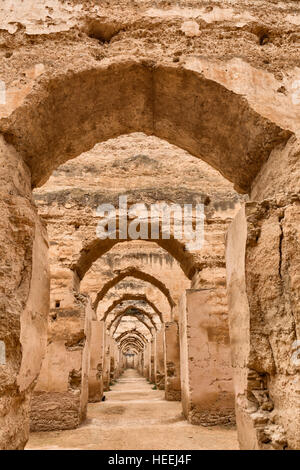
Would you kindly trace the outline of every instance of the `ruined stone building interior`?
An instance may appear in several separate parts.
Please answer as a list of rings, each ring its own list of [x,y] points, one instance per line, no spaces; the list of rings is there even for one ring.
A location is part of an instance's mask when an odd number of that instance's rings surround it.
[[[0,306],[0,450],[31,449],[123,449],[300,450],[300,144],[300,2],[289,0],[133,1],[49,0],[1,1],[0,12]],[[165,236],[160,227],[155,238],[147,218],[145,236],[137,239],[128,232],[122,237],[120,197],[127,197],[126,221],[133,221],[129,211],[135,204],[204,207],[202,246],[188,244],[186,237]],[[116,208],[115,237],[99,237],[100,205]]]

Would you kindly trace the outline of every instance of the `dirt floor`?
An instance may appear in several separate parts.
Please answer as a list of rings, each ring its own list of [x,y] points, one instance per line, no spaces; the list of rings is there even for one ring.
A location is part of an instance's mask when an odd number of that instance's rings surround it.
[[[128,369],[106,395],[106,401],[88,405],[88,417],[84,424],[75,430],[31,433],[26,449],[35,450],[83,449],[92,450],[129,450],[156,449],[160,450],[173,449],[185,449],[189,450],[196,449],[238,449],[236,430],[217,427],[208,428],[189,424],[183,417],[181,403],[164,401],[164,391],[152,390],[152,386],[133,369]]]

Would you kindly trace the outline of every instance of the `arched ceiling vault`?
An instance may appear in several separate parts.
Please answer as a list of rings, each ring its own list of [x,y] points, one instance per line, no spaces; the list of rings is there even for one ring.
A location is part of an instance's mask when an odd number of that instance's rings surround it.
[[[86,242],[84,246],[70,264],[70,268],[75,272],[81,281],[88,270],[89,270],[93,263],[119,243],[134,241],[129,238],[124,240],[120,238],[119,233],[117,228],[115,239],[106,239],[102,240],[95,236],[93,240]],[[166,251],[178,262],[188,279],[192,279],[193,276],[197,268],[197,260],[194,253],[187,250],[184,240],[176,239],[171,235],[169,239],[164,239],[160,237],[156,241],[149,237],[149,239],[142,239],[146,242],[155,243]],[[151,234],[151,224],[149,223],[148,233]]]
[[[140,348],[142,351],[144,348],[144,343],[139,339],[133,336],[128,336],[130,337],[124,338],[119,343],[121,348],[126,345],[131,344],[133,344]]]
[[[145,281],[150,283],[156,287],[164,294],[168,301],[171,309],[176,305],[172,298],[169,289],[159,280],[153,276],[138,269],[138,268],[130,266],[119,272],[117,276],[107,282],[98,293],[96,297],[95,301],[93,305],[96,312],[99,303],[105,296],[109,291],[112,288],[116,285],[121,281],[127,277],[131,277]]]
[[[143,334],[148,337],[153,337],[153,327],[149,320],[144,317],[138,316],[134,314],[127,314],[119,317],[109,331],[114,338],[118,334],[122,333],[128,329],[128,318],[132,319],[132,323],[136,326],[133,327]],[[118,330],[121,330],[121,332],[118,333]],[[112,333],[112,327],[114,328]],[[131,327],[130,325],[130,329],[132,329]]]
[[[125,347],[126,348],[131,347],[135,347],[139,352],[143,351],[144,347],[144,344],[137,339],[132,337],[128,337],[128,338],[122,340],[119,345],[121,351],[123,351]]]
[[[141,339],[145,344],[148,342],[146,338],[143,334],[138,331],[134,329],[133,329],[126,331],[115,338],[115,340],[117,343],[123,339],[124,338],[130,335],[131,336],[135,336],[135,335]]]
[[[102,318],[102,320],[106,320],[107,316],[119,305],[123,302],[128,301],[139,301],[144,302],[149,305],[158,316],[162,324],[163,322],[163,317],[162,312],[159,311],[155,304],[148,299],[146,295],[142,294],[123,294],[120,298],[113,301],[111,305],[108,307],[104,314]]]
[[[151,325],[149,325],[145,320],[140,318],[141,317],[136,317],[135,315],[131,315],[132,316],[134,316],[141,324],[145,326],[149,332],[149,333],[152,338],[153,334]],[[120,322],[119,324],[118,321],[112,333],[112,337],[113,336],[115,335],[117,331],[119,326],[120,326]],[[120,319],[121,320],[122,320],[121,316]],[[131,316],[129,315],[127,315],[127,316]]]
[[[59,165],[90,149],[98,142],[133,132],[143,132],[148,135],[154,135],[180,147],[214,167],[226,178],[234,183],[237,191],[248,192],[253,180],[275,146],[286,141],[291,134],[256,112],[246,98],[229,90],[224,86],[205,77],[199,72],[186,69],[183,64],[162,65],[132,60],[111,63],[104,62],[95,67],[64,71],[59,75],[43,74],[21,105],[7,117],[0,120],[0,130],[8,141],[21,153],[31,171],[33,187],[43,184]]]
[[[147,328],[151,331],[152,327],[157,331],[157,327],[150,314],[141,308],[139,307],[134,307],[130,306],[128,307],[127,307],[122,311],[116,314],[112,321],[107,325],[107,329],[110,331],[112,327],[118,319],[127,316],[135,317],[147,326]],[[152,326],[150,326],[145,322],[144,317],[148,318]]]

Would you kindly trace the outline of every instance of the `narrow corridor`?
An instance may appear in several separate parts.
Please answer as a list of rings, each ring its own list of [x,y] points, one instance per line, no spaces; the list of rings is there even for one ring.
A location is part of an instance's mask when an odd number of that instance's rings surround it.
[[[159,449],[157,450],[179,449],[238,449],[236,430],[219,427],[206,428],[189,424],[183,417],[181,402],[164,401],[164,391],[154,390],[151,385],[133,369],[127,369],[119,379],[116,384],[111,387],[111,391],[105,393],[106,398],[104,402],[88,404],[88,419],[77,429],[63,431],[37,432],[31,434],[26,449],[37,450],[81,449],[92,450]]]

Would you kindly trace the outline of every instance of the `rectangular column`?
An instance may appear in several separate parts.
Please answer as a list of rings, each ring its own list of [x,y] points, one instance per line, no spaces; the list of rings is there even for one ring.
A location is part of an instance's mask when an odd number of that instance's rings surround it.
[[[157,332],[156,337],[156,359],[155,382],[158,389],[163,390],[164,390],[165,386],[165,375],[164,352],[164,325],[162,325],[161,329]]]
[[[156,353],[156,337],[155,332],[152,333],[154,333],[152,338],[151,341],[151,346],[150,365],[150,376],[149,378],[151,383],[155,383],[155,371]]]
[[[41,221],[31,195],[31,177],[29,168],[13,147],[6,143],[1,133],[0,138],[0,270],[0,346],[1,350],[0,365],[0,450],[22,449],[28,440],[29,430],[29,401],[32,388],[39,373],[47,343],[47,321],[49,310],[49,277],[47,232],[45,222]]]
[[[110,336],[109,338],[110,352],[110,371],[109,376],[110,380],[109,382],[111,385],[114,381],[115,367],[115,343],[114,339]]]
[[[241,449],[300,449],[300,399],[299,346],[300,328],[296,318],[299,311],[300,271],[299,245],[300,237],[300,205],[290,200],[286,193],[286,199],[278,199],[280,205],[250,202],[241,209],[230,226],[227,237],[226,259],[230,330],[236,401],[236,416],[238,428],[238,438]],[[289,148],[288,161],[293,162],[292,153]],[[276,166],[282,163],[281,157]]]
[[[147,351],[147,356],[148,372],[148,376],[147,378],[150,382],[151,380],[151,353],[152,345],[151,341],[149,341]]]
[[[114,362],[115,366],[114,373],[114,380],[118,379],[118,378],[120,375],[120,363],[119,354],[120,352],[116,342],[114,344]]]
[[[193,424],[210,425],[231,423],[235,421],[234,404],[234,397],[228,326],[227,312],[220,308],[217,289],[189,289],[183,295],[180,302],[179,311],[180,322],[179,326],[180,336],[180,351],[182,404],[185,417]]]
[[[90,359],[89,382],[89,402],[98,402],[102,400],[103,394],[103,365],[104,343],[104,321],[99,321],[93,320],[91,323],[91,336]]]
[[[149,352],[149,343],[146,343],[144,347],[144,358],[143,371],[143,375],[147,380],[149,376],[149,366],[148,362]]]
[[[180,356],[179,333],[178,326],[177,322],[167,322],[164,326],[164,336],[165,352],[164,356],[165,372],[165,399],[169,401],[180,401],[181,399],[180,365]]]
[[[48,333],[48,345],[46,355],[43,361],[41,371],[31,401],[31,431],[44,431],[75,428],[85,419],[88,400],[88,382],[90,355],[90,340],[91,332],[90,325],[93,312],[88,298],[84,302],[77,299],[72,306],[50,310]]]
[[[103,383],[104,391],[108,391],[109,390],[110,378],[110,365],[111,367],[110,358],[110,338],[109,334],[105,331],[104,338],[105,343],[104,347],[103,368]]]

